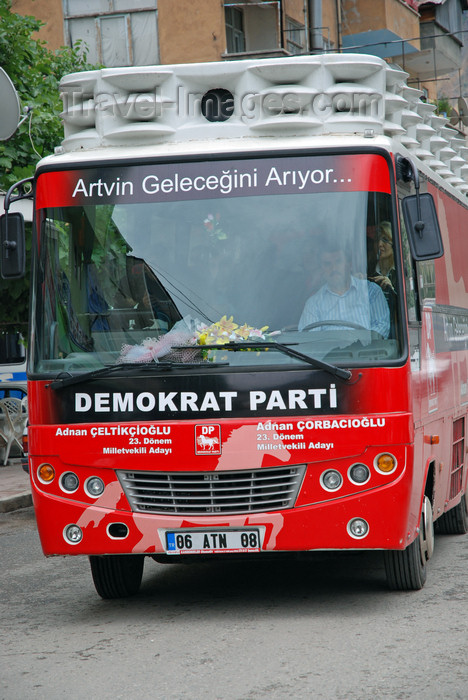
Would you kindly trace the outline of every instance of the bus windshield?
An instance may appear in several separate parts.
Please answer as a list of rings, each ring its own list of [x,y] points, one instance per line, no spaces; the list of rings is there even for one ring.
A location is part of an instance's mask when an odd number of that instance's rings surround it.
[[[121,363],[174,361],[207,365],[216,361],[232,366],[299,366],[302,359],[277,351],[272,343],[285,345],[313,358],[344,366],[385,363],[399,358],[403,348],[399,310],[400,285],[388,168],[383,156],[300,157],[147,166],[47,173],[39,177],[39,253],[35,267],[33,372],[78,372]],[[256,352],[233,352],[236,343],[249,343]],[[269,343],[266,353],[261,351],[262,343]]]

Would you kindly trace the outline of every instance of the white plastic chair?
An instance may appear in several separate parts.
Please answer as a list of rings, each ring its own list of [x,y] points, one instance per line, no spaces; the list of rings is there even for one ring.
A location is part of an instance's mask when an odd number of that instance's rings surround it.
[[[27,413],[22,408],[22,402],[20,398],[8,397],[0,400],[0,408],[2,412],[4,421],[1,432],[1,436],[5,442],[5,451],[3,465],[7,464],[12,445],[16,445],[22,454],[23,449],[22,442],[22,438],[27,419]]]
[[[6,450],[7,440],[7,438],[3,431],[4,422],[4,418],[2,413],[0,411],[0,460],[3,462]]]

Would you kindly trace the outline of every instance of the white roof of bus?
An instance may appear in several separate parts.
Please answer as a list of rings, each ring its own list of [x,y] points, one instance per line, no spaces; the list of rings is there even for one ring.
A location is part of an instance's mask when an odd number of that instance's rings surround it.
[[[407,85],[407,73],[375,56],[356,54],[326,54],[285,58],[105,69],[66,75],[61,83],[65,137],[52,162],[72,163],[169,155],[183,155],[302,148],[328,148],[339,145],[347,146],[380,145],[391,151],[396,150],[417,160],[422,169],[459,196],[468,193],[468,148],[458,132],[449,126],[446,119],[434,114],[435,106],[421,101],[422,92]],[[233,112],[226,121],[209,121],[200,107],[203,96],[213,89],[228,91],[233,95]]]

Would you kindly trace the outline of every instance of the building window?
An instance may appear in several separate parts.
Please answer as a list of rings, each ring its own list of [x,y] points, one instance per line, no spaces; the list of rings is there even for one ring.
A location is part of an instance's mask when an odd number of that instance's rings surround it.
[[[127,66],[132,64],[129,48],[129,29],[128,16],[121,15],[119,16],[107,16],[98,18],[98,33],[100,48],[100,61],[106,66]]]
[[[227,50],[228,53],[238,53],[245,52],[245,37],[243,15],[242,10],[234,7],[225,7],[225,18],[226,28]]]
[[[296,54],[301,54],[305,53],[305,31],[304,26],[293,20],[287,17],[285,23],[286,44],[286,48],[289,54],[295,55]]]
[[[68,42],[72,47],[78,40],[84,43],[89,63],[101,63],[106,66],[153,65],[159,62],[156,0],[146,0],[144,9],[140,9],[141,4],[136,0],[62,0],[66,32]]]

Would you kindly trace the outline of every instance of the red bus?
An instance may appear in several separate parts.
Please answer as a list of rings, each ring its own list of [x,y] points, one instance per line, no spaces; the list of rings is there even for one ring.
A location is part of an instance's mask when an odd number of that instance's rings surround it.
[[[40,162],[34,179],[35,218],[28,374],[29,420],[29,466],[38,528],[45,555],[88,555],[96,591],[106,599],[138,592],[145,558],[166,562],[238,555],[249,557],[323,550],[382,550],[390,589],[421,589],[434,545],[434,532],[467,532],[465,440],[468,387],[467,203],[468,171],[464,142],[405,81],[406,74],[372,56],[326,55],[207,64],[110,69],[68,76],[63,80],[65,139],[56,153]],[[3,270],[13,276],[22,250],[22,222],[13,215],[2,219]]]

